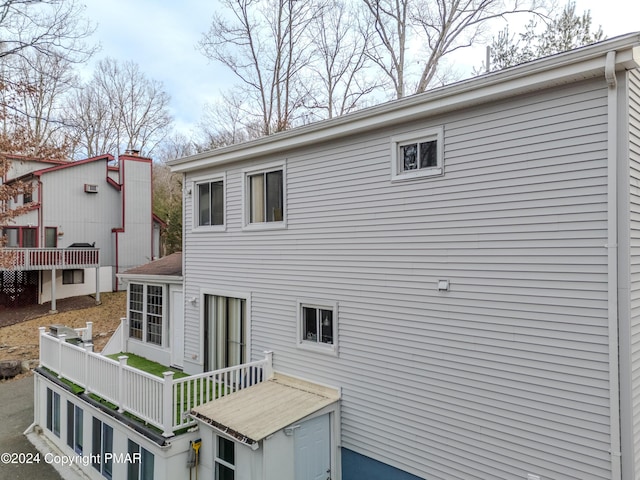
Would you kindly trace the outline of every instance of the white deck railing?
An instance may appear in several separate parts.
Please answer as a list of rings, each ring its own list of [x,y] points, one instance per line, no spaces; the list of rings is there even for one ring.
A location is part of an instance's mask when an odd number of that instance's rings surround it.
[[[99,255],[99,249],[95,248],[0,248],[0,270],[42,270],[65,269],[96,268],[100,266]]]
[[[64,335],[55,337],[47,333],[45,327],[40,327],[40,365],[53,371],[61,378],[66,379],[83,388],[86,393],[91,393],[117,406],[119,412],[127,412],[144,421],[162,430],[163,436],[170,437],[176,431],[189,426],[195,422],[186,415],[191,409],[221,396],[226,395],[266,380],[272,376],[272,358],[270,353],[262,360],[228,368],[178,379],[173,378],[174,372],[165,372],[161,378],[127,365],[127,356],[120,356],[118,361],[93,352],[91,345],[80,347],[67,342]]]

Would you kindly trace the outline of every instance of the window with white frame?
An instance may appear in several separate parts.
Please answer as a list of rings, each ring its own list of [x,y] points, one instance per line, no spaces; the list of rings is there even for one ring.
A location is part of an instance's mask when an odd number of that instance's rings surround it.
[[[129,337],[135,339],[144,341],[151,344],[162,346],[163,344],[165,326],[164,317],[164,287],[159,285],[152,285],[132,283],[129,286],[128,308],[129,310]]]
[[[130,439],[128,441],[128,449],[129,457],[133,461],[128,462],[127,473],[127,480],[153,480],[154,476],[154,455]]]
[[[335,352],[337,344],[337,304],[332,304],[328,302],[298,302],[298,313],[299,345],[305,347],[319,348],[328,351]]]
[[[146,338],[147,342],[158,345],[162,345],[163,292],[163,288],[160,286],[149,285],[147,288],[147,303],[146,322],[147,320]]]
[[[57,436],[60,437],[60,395],[56,392],[52,391],[51,389],[47,388],[47,396],[46,400],[47,404],[46,421],[47,429],[49,430]]]
[[[258,224],[276,224],[284,222],[284,168],[281,166],[266,170],[249,172],[245,172],[246,184],[245,198],[246,206],[247,224],[255,225]]]
[[[63,285],[80,284],[84,284],[84,270],[80,269],[75,269],[71,270],[63,270],[62,277]]]
[[[421,177],[443,175],[443,131],[442,127],[438,127],[392,137],[391,142],[392,164],[392,180],[403,180]]]
[[[135,339],[142,340],[144,309],[144,286],[140,284],[129,284],[129,337]]]
[[[67,400],[67,445],[80,455],[83,453],[83,411],[80,407]]]
[[[215,480],[235,480],[235,442],[221,436],[217,436],[216,449],[214,457],[215,469]]]
[[[111,457],[107,458],[105,453],[113,453],[113,428],[93,416],[92,429],[92,464],[95,469],[102,474],[105,478],[112,479],[113,469],[113,461]]]
[[[196,196],[195,207],[196,211],[195,219],[197,227],[202,227],[223,226],[225,214],[224,205],[224,179],[209,180],[195,183]]]

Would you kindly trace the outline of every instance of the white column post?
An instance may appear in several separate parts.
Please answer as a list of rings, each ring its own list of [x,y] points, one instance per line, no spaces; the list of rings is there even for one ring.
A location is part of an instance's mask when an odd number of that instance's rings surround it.
[[[128,347],[127,343],[128,335],[128,320],[126,317],[122,317],[124,318],[121,318],[121,350],[124,352],[128,352]]]
[[[46,327],[39,327],[39,367],[43,367],[42,359],[42,355],[43,343],[42,338],[46,331]]]
[[[84,384],[83,386],[87,395],[90,391],[89,384],[90,372],[89,359],[90,355],[93,351],[93,343],[85,343],[84,348],[85,346],[84,363]]]
[[[128,356],[118,356],[119,363],[118,378],[118,393],[117,397],[118,401],[118,412],[121,413],[125,411],[123,407],[124,403],[124,368],[127,364]]]
[[[62,378],[62,353],[64,345],[66,341],[66,335],[61,333],[58,337],[58,364],[57,366],[58,378]]]
[[[273,366],[273,352],[271,351],[264,351],[266,363],[264,370],[264,377],[263,381],[266,381],[272,379],[274,375]]]
[[[86,323],[86,330],[85,337],[87,338],[83,338],[83,341],[87,341],[92,342],[92,328],[93,322],[89,321],[87,322]]]
[[[174,435],[173,430],[173,416],[175,415],[173,401],[173,380],[174,372],[168,371],[163,373],[163,392],[162,415],[163,431],[162,435],[165,437],[170,437]]]

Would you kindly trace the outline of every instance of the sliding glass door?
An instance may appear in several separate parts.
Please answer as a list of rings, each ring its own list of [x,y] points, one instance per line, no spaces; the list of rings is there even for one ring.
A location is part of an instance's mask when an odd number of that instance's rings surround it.
[[[235,298],[212,295],[205,295],[204,341],[205,365],[206,370],[216,370],[246,363],[247,326],[246,315],[246,299]]]

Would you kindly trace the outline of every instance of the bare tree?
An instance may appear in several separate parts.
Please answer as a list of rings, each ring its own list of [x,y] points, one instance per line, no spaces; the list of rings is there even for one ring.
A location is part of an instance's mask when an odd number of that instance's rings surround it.
[[[369,53],[370,58],[374,61],[391,83],[397,98],[405,96],[405,75],[407,44],[409,39],[408,29],[411,28],[409,21],[409,9],[411,0],[363,0],[369,14],[369,21],[374,27],[377,41],[372,43]]]
[[[21,161],[21,157],[56,159],[65,158],[68,146],[65,142],[54,145],[44,144],[33,136],[33,132],[22,121],[22,115],[14,108],[0,109],[0,122],[9,128],[0,132],[0,227],[8,225],[13,219],[22,214],[30,208],[29,204],[16,205],[11,202],[18,196],[32,193],[32,184],[7,177],[11,163]],[[21,87],[16,83],[9,85],[2,85],[2,90],[5,94],[4,98],[10,108],[12,102],[18,102],[21,95],[14,95],[10,92]],[[11,264],[13,253],[0,249],[0,266]],[[0,248],[6,244],[0,228]]]
[[[147,78],[134,62],[121,62],[108,58],[99,62],[91,80],[75,98],[71,105],[69,113],[69,122],[73,127],[78,149],[90,155],[111,151],[138,150],[148,156],[168,133],[172,122],[168,107],[170,99],[160,82]]]
[[[2,0],[0,4],[0,58],[22,55],[29,51],[36,51],[44,55],[49,55],[53,53],[64,56],[66,60],[74,62],[85,62],[95,51],[95,47],[89,45],[85,42],[95,29],[92,24],[81,15],[84,7],[71,0]]]
[[[67,104],[66,122],[70,125],[73,141],[73,157],[78,158],[91,157],[110,152],[118,153],[118,118],[114,114],[109,98],[94,85],[90,83],[75,90],[70,97]]]
[[[536,0],[364,0],[375,28],[377,41],[370,54],[394,86],[396,97],[400,98],[409,93],[419,93],[425,91],[436,75],[438,66],[444,57],[461,48],[468,47],[480,39],[490,21],[520,13],[539,13],[543,5]],[[417,80],[413,88],[408,88],[409,65],[418,65]],[[406,58],[409,52],[415,55],[410,59]],[[413,53],[409,47],[418,46]]]
[[[198,125],[199,140],[196,147],[202,151],[239,143],[260,137],[264,134],[261,122],[257,122],[255,117],[250,110],[251,103],[247,103],[241,90],[231,90],[223,94],[221,99],[211,104],[205,105],[202,117]]]
[[[207,58],[220,62],[231,70],[241,81],[245,94],[254,104],[250,111],[255,112],[262,126],[262,134],[267,135],[289,128],[294,122],[306,94],[306,89],[300,78],[300,71],[308,64],[309,44],[306,29],[316,8],[312,0],[221,0],[226,11],[215,15],[210,28],[199,43],[199,48]]]
[[[16,207],[10,204],[10,200],[18,195],[30,192],[30,185],[17,181],[5,181],[10,164],[9,159],[19,155],[40,158],[65,158],[68,147],[65,137],[61,135],[53,142],[52,128],[55,99],[61,84],[52,85],[46,77],[50,74],[60,80],[65,77],[63,63],[68,62],[82,62],[89,58],[95,49],[84,42],[93,31],[93,27],[80,16],[82,9],[72,0],[0,0],[0,60],[2,68],[0,74],[0,180],[0,226],[8,224],[12,219],[20,215],[28,206]],[[0,250],[0,263],[11,262],[11,252]],[[4,245],[4,238],[0,238],[0,246]]]
[[[358,108],[365,102],[368,96],[381,85],[376,80],[376,75],[369,69],[371,61],[367,54],[369,39],[371,35],[368,25],[359,26],[358,12],[350,9],[343,0],[335,0],[327,3],[317,12],[309,26],[309,31],[315,47],[312,61],[310,65],[310,83],[317,82],[317,87],[312,90],[306,106],[312,111],[322,111],[321,118],[331,118],[342,115]]]
[[[65,96],[76,84],[76,77],[72,70],[72,64],[63,56],[57,53],[45,55],[38,51],[29,51],[5,60],[3,67],[4,78],[9,78],[14,86],[11,90],[17,101],[4,107],[13,109],[22,118],[21,122],[29,131],[35,142],[46,146],[63,140],[66,126],[63,121],[63,100]]]

